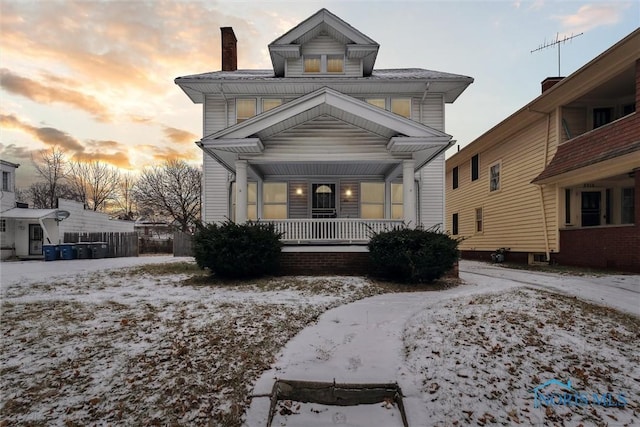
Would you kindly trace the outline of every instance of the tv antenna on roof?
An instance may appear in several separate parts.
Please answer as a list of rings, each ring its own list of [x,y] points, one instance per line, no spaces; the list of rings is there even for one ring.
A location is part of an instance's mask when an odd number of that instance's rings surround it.
[[[564,35],[561,39],[557,32],[555,39],[549,42],[546,41],[537,48],[531,51],[531,53],[555,46],[557,45],[558,51],[558,77],[561,77],[560,64],[561,64],[560,57],[560,46],[568,41],[583,35],[583,33],[575,34],[574,36],[573,32],[570,36]]]

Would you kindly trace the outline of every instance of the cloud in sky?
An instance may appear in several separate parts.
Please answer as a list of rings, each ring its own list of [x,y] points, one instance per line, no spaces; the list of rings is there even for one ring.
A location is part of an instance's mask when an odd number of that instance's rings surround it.
[[[33,79],[20,76],[3,67],[0,71],[0,86],[7,91],[27,98],[37,103],[48,104],[63,103],[85,111],[95,117],[98,121],[105,122],[111,121],[111,115],[107,108],[103,105],[93,96],[84,94],[75,90],[63,87],[43,84]],[[63,80],[54,76],[48,79],[54,84]]]
[[[164,131],[165,136],[175,143],[185,144],[186,143],[192,143],[199,139],[196,135],[190,132],[172,127],[168,126],[164,126],[163,133]]]
[[[37,127],[24,122],[14,115],[0,114],[0,127],[22,131],[44,143],[49,146],[58,146],[63,149],[78,152],[84,151],[85,147],[77,140],[67,133],[51,127]]]
[[[583,32],[602,26],[615,24],[620,21],[623,10],[629,7],[629,3],[597,3],[585,5],[580,7],[577,12],[573,14],[557,16],[553,17],[561,22],[565,32],[572,32],[576,33]]]

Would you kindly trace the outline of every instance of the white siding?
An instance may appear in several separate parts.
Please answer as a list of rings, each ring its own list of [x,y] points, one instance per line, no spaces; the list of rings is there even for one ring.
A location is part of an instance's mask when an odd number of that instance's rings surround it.
[[[225,119],[225,103],[224,99],[217,97],[207,96],[204,105],[204,121],[203,119],[204,135],[206,136],[227,127],[227,123]],[[234,121],[231,124],[235,123],[235,118]]]
[[[444,229],[444,208],[445,210],[444,195],[445,161],[445,155],[443,153],[422,169],[419,174],[419,216],[421,225],[426,228],[441,224]]]
[[[230,215],[229,208],[229,196],[228,171],[216,161],[206,154],[204,156],[204,169],[206,172],[203,177],[203,201],[202,216],[205,223],[224,221]]]
[[[58,209],[64,210],[70,212],[70,216],[59,223],[60,238],[63,238],[64,233],[71,232],[134,232],[134,221],[129,221],[113,220],[109,219],[109,215],[101,212],[96,212],[84,209],[83,203],[64,199],[59,199],[58,204]]]
[[[422,116],[419,112],[413,117],[420,117],[420,122],[439,131],[445,131],[444,116],[444,104],[442,95],[436,94],[427,96],[421,106],[422,108]]]
[[[331,37],[327,35],[321,35],[304,44],[301,48],[301,57],[296,59],[288,59],[286,70],[287,77],[298,77],[304,75],[303,68],[303,59],[305,55],[344,55],[346,51],[346,46]],[[362,76],[361,65],[361,59],[347,59],[345,56],[344,73],[336,74],[322,74],[323,77],[334,75],[360,77]]]

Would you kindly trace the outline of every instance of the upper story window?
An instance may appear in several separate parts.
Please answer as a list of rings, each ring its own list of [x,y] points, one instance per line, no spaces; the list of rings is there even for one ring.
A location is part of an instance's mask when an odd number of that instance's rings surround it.
[[[472,157],[471,162],[471,181],[473,181],[478,180],[479,176],[479,155],[477,154]]]
[[[391,111],[396,114],[400,115],[407,118],[411,118],[411,98],[391,98]]]
[[[384,98],[368,98],[364,100],[370,104],[378,107],[384,109],[386,108],[386,99]]]
[[[612,121],[612,108],[593,108],[593,127],[594,129],[602,126]]]
[[[10,184],[10,176],[9,172],[3,171],[2,174],[2,191],[11,191]]]
[[[500,183],[501,163],[500,162],[493,164],[490,168],[489,172],[490,178],[490,190],[491,192],[496,191],[500,189]]]
[[[256,99],[236,99],[236,123],[240,123],[256,115]]]
[[[306,55],[304,58],[304,73],[317,73],[321,72],[321,57],[318,55]]]
[[[459,218],[458,213],[453,213],[452,216],[452,234],[454,235],[458,235],[459,233]]]
[[[459,185],[459,170],[457,166],[453,168],[452,175],[452,183],[453,189],[457,189]]]
[[[265,112],[270,110],[279,106],[283,103],[282,99],[263,99],[262,102],[262,111]]]
[[[344,73],[344,55],[327,55],[327,66],[326,68],[328,73]]]

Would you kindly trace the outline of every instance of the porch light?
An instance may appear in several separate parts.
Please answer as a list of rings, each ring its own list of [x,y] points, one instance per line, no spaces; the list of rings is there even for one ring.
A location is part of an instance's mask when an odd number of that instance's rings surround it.
[[[300,195],[299,196],[303,194],[303,192],[302,188],[297,188],[296,191],[296,195]]]
[[[347,197],[351,197],[352,193],[353,192],[349,189],[348,188],[345,192],[345,196]]]

